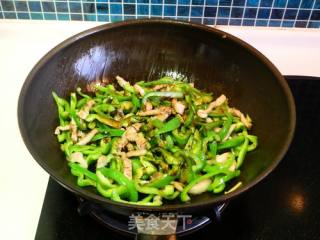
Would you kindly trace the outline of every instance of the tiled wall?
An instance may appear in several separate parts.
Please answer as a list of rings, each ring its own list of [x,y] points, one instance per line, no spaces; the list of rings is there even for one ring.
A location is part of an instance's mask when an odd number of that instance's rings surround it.
[[[213,25],[230,25],[253,26],[288,27],[315,28],[320,28],[320,0],[94,0],[72,0],[68,1],[58,0],[44,0],[40,1],[34,0],[15,1],[5,0],[0,0],[0,18],[11,19],[61,20],[99,21],[108,22],[112,22],[130,19],[153,17],[170,18],[190,21]]]

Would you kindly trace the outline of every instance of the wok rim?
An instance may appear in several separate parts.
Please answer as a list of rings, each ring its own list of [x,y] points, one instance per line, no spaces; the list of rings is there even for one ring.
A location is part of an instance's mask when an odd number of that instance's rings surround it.
[[[43,169],[56,181],[70,191],[84,198],[102,205],[108,204],[114,207],[120,207],[132,211],[160,212],[177,211],[185,211],[191,208],[196,209],[209,207],[229,200],[245,192],[264,179],[272,172],[284,157],[292,141],[294,135],[296,123],[296,110],[293,96],[289,87],[286,81],[280,72],[271,61],[255,48],[241,39],[221,30],[200,24],[174,20],[154,19],[140,19],[138,20],[131,20],[114,23],[109,23],[88,29],[70,37],[53,48],[42,57],[32,69],[28,75],[21,89],[18,102],[18,123],[21,135],[26,146],[32,156]],[[281,150],[274,158],[271,165],[261,173],[252,181],[245,186],[225,195],[219,195],[209,199],[194,203],[182,203],[158,206],[143,206],[116,202],[101,196],[95,193],[88,192],[85,188],[81,188],[73,184],[66,183],[63,178],[53,174],[49,166],[38,155],[35,149],[29,144],[27,132],[22,119],[24,119],[23,106],[27,91],[34,77],[40,68],[46,64],[51,58],[62,49],[83,38],[101,31],[117,28],[124,26],[137,25],[154,24],[155,23],[166,25],[186,26],[211,33],[229,39],[243,47],[258,59],[272,72],[280,86],[286,98],[289,109],[289,117],[287,137]]]

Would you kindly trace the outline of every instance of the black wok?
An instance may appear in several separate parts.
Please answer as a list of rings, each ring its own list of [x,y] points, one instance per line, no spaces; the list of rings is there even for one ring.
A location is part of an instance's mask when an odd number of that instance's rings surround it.
[[[22,88],[18,105],[18,117],[20,130],[27,147],[37,162],[58,182],[69,190],[89,200],[100,204],[108,210],[117,214],[128,215],[136,211],[153,212],[163,212],[174,211],[186,213],[199,213],[218,203],[226,201],[248,190],[269,174],[275,168],[286,152],[293,136],[295,125],[295,108],[293,98],[285,80],[271,62],[255,49],[244,42],[231,35],[213,28],[200,25],[180,22],[159,20],[141,20],[104,25],[88,30],[72,37],[57,46],[41,59],[29,74]],[[240,188],[229,194],[215,195],[208,193],[195,197],[188,203],[167,203],[160,207],[145,207],[128,205],[111,201],[97,194],[94,188],[81,188],[76,185],[76,178],[71,175],[64,156],[53,132],[58,123],[56,107],[50,93],[55,90],[60,96],[65,97],[78,86],[84,87],[90,82],[104,78],[111,83],[116,75],[120,75],[131,82],[156,79],[166,74],[177,74],[182,75],[195,82],[196,87],[212,92],[216,95],[223,93],[229,97],[231,106],[235,106],[251,116],[254,122],[253,133],[259,137],[259,148],[248,154],[239,177],[243,184]]]

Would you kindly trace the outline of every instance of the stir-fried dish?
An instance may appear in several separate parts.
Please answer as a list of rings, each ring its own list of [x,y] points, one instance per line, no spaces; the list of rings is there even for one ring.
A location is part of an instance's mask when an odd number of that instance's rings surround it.
[[[231,192],[240,186],[241,182],[232,181],[228,186],[227,183],[238,176],[247,152],[254,150],[257,146],[257,137],[247,132],[253,126],[250,117],[239,110],[229,106],[227,97],[223,95],[216,97],[211,94],[199,90],[191,83],[166,77],[154,81],[146,82],[142,81],[133,85],[117,75],[118,86],[98,84],[93,87],[93,93],[84,94],[79,87],[70,96],[70,100],[62,99],[53,92],[53,96],[58,108],[59,124],[55,131],[62,150],[65,154],[72,174],[77,177],[77,184],[81,187],[92,186],[104,197],[115,201],[139,205],[158,206],[162,205],[164,200],[169,200],[179,199],[183,202],[190,201],[192,196],[206,192],[214,194]]]

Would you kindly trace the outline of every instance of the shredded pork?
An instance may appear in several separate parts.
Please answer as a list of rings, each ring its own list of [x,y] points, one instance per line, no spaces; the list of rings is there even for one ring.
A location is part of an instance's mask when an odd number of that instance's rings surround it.
[[[172,105],[174,109],[178,114],[182,115],[184,112],[186,106],[181,102],[179,101],[176,100],[178,99],[172,99]]]
[[[96,129],[92,129],[90,132],[80,139],[78,143],[76,144],[79,145],[85,145],[90,142],[93,137],[98,133],[98,130]]]
[[[197,195],[202,193],[206,191],[207,191],[208,188],[212,181],[210,180],[212,179],[205,179],[201,181],[192,187],[189,191],[190,194]]]
[[[71,162],[75,163],[75,162],[80,164],[81,167],[86,168],[88,167],[88,163],[87,162],[84,158],[83,154],[80,152],[75,152],[71,154],[69,160]]]
[[[60,131],[65,131],[70,130],[70,125],[65,125],[67,126],[59,126],[56,128],[54,133],[57,135],[58,135],[62,132]]]
[[[73,143],[76,143],[78,139],[77,130],[77,126],[74,120],[72,119],[70,122],[70,123],[71,139]]]
[[[226,96],[222,94],[220,97],[219,97],[214,101],[210,103],[207,109],[201,109],[197,111],[197,115],[201,118],[207,118],[208,114],[215,108],[220,106],[226,102],[227,100]]]
[[[89,114],[91,108],[95,105],[95,101],[93,100],[89,100],[82,109],[78,112],[77,113],[77,114],[80,118],[84,120],[85,119],[86,119]]]
[[[145,93],[145,91],[140,85],[136,84],[132,87],[134,87],[135,91],[141,95],[142,97]]]
[[[230,107],[229,112],[235,116],[240,118],[240,120],[246,127],[250,129],[252,126],[252,122],[250,118],[249,117],[245,117],[243,113],[239,110],[235,108],[231,108]]]

